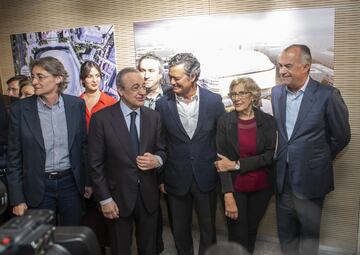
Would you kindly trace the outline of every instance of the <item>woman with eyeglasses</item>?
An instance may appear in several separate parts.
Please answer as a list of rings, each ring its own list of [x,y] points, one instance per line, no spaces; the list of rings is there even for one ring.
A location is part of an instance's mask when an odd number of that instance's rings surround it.
[[[250,78],[237,78],[231,82],[229,90],[229,96],[233,103],[234,110],[223,115],[218,121],[217,136],[217,142],[218,160],[214,163],[220,176],[222,191],[224,195],[225,212],[228,228],[228,237],[229,241],[238,242],[252,254],[254,250],[256,237],[259,224],[264,215],[270,199],[273,193],[273,160],[276,144],[276,129],[275,122],[273,117],[263,112],[258,108],[261,91],[255,81]]]
[[[100,90],[101,76],[101,72],[100,68],[96,62],[92,61],[85,61],[81,66],[80,70],[80,74],[79,74],[81,82],[85,89],[84,93],[79,97],[85,100],[86,108],[86,116],[87,130],[89,127],[90,121],[92,114],[100,110],[117,102],[117,100],[106,94]]]
[[[85,89],[84,93],[79,97],[85,100],[86,108],[86,121],[87,131],[89,130],[89,126],[91,117],[94,113],[100,110],[117,102],[117,100],[106,94],[100,90],[101,76],[101,72],[100,68],[96,62],[92,61],[85,61],[81,66],[79,75],[81,82]],[[96,234],[102,249],[102,254],[105,254],[105,247],[110,246],[109,241],[108,232],[106,228],[106,223],[102,214],[99,210],[98,206],[92,196],[91,198],[92,190],[90,187],[86,187],[86,212],[84,218],[84,224],[93,229]]]

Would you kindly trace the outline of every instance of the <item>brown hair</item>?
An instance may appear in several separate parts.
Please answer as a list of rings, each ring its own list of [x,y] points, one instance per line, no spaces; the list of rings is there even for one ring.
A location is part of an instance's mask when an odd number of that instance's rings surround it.
[[[83,86],[84,86],[84,84],[83,82],[89,74],[91,70],[93,67],[99,72],[100,76],[101,77],[102,77],[102,73],[100,68],[98,64],[96,62],[92,61],[85,61],[81,66],[80,68],[79,77]]]
[[[19,86],[20,84],[20,82],[23,81],[29,80],[29,78],[27,76],[23,75],[17,75],[15,76],[14,76],[7,80],[6,83],[9,84],[14,81],[19,81]]]

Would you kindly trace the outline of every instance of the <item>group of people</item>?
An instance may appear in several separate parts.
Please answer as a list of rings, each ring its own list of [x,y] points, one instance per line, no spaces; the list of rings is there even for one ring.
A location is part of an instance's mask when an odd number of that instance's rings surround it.
[[[175,54],[168,63],[169,85],[163,82],[164,75],[162,59],[153,54],[145,54],[139,61],[137,68],[124,68],[117,73],[116,82],[120,102],[100,91],[101,71],[95,62],[87,61],[81,65],[80,80],[86,91],[79,98],[62,93],[68,82],[68,75],[60,61],[52,57],[45,57],[34,61],[31,66],[31,81],[35,95],[15,103],[11,106],[6,175],[12,212],[16,215],[23,215],[28,208],[44,208],[54,210],[58,216],[58,225],[82,225],[83,199],[93,200],[93,211],[102,213],[96,218],[108,233],[112,254],[130,254],[134,229],[139,254],[158,254],[164,249],[161,240],[162,219],[159,201],[160,193],[166,194],[170,225],[178,255],[194,255],[192,232],[192,212],[196,212],[200,233],[199,254],[203,255],[207,249],[216,242],[216,218],[217,198],[220,191],[227,221],[229,241],[240,243],[251,255],[254,250],[258,227],[275,190],[276,195],[278,233],[283,254],[318,254],[322,205],[326,194],[334,189],[332,160],[350,141],[348,111],[338,89],[332,86],[323,85],[309,77],[312,60],[310,50],[306,45],[294,44],[283,50],[279,57],[278,70],[282,84],[272,88],[272,102],[274,117],[260,110],[261,90],[254,80],[248,77],[235,78],[230,84],[228,97],[232,100],[234,110],[226,113],[221,96],[197,85],[200,74],[200,64],[194,55],[187,53]]]

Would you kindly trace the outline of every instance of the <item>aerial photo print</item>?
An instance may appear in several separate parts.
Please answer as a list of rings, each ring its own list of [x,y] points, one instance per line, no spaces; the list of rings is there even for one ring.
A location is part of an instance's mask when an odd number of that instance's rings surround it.
[[[184,52],[193,53],[201,63],[201,76],[199,81],[200,85],[214,92],[221,94],[225,105],[230,106],[231,102],[227,96],[229,84],[235,77],[250,76],[257,82],[262,89],[262,96],[263,110],[272,113],[269,99],[271,88],[279,82],[277,71],[277,58],[282,49],[294,43],[306,44],[310,47],[313,57],[313,64],[311,70],[311,76],[318,81],[331,85],[333,84],[334,62],[334,40],[335,8],[322,8],[320,9],[292,9],[253,13],[244,13],[233,15],[219,15],[188,17],[175,19],[140,22],[134,23],[136,61],[144,54],[148,52],[154,53],[163,58],[165,64],[164,68],[166,73],[168,60],[177,53]]]
[[[95,26],[81,27],[75,28],[63,29],[41,32],[34,32],[12,35],[11,36],[15,73],[18,74],[30,75],[29,66],[32,60],[48,56],[52,56],[57,58],[64,64],[65,68],[69,74],[69,84],[64,93],[78,96],[82,93],[84,89],[79,80],[79,72],[81,64],[87,60],[92,60],[98,63],[102,71],[102,79],[101,90],[112,96],[117,97],[115,82],[116,74],[115,46],[114,41],[114,29],[113,25],[97,25]]]

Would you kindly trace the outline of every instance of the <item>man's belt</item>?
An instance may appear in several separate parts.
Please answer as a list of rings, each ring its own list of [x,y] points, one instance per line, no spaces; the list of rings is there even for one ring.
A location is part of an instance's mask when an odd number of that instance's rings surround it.
[[[65,176],[70,175],[72,171],[70,170],[72,169],[66,169],[68,170],[58,171],[45,172],[45,178],[51,180],[55,180],[60,179]]]

